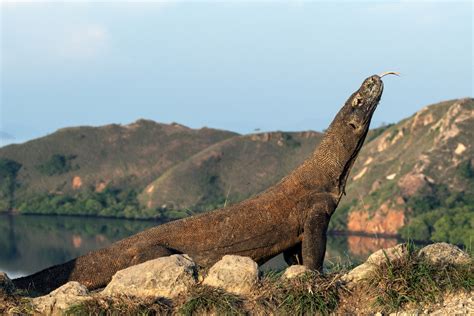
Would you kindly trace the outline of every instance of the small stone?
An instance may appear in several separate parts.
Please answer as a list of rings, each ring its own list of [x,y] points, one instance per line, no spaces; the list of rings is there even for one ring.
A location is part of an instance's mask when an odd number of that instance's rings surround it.
[[[201,274],[199,274],[197,278],[197,281],[200,283],[202,283],[204,279],[203,275]]]
[[[142,298],[149,297],[157,298],[161,297],[168,298],[172,298],[188,290],[188,288],[196,283],[196,265],[188,255],[172,255],[167,257],[163,257],[148,261],[119,271],[113,276],[111,281],[102,292],[102,295],[112,296],[117,295],[128,295]]]
[[[449,264],[457,265],[470,264],[471,260],[470,256],[459,248],[456,246],[443,242],[441,243],[437,243],[426,246],[419,251],[419,255],[424,257],[430,262],[434,264],[446,265]]]
[[[408,254],[407,249],[405,244],[399,244],[395,246],[390,248],[385,249],[381,249],[375,252],[371,255],[367,259],[366,263],[370,263],[378,266],[388,261],[395,261],[407,255]]]
[[[349,288],[353,285],[358,282],[368,278],[380,265],[388,261],[393,261],[398,260],[403,257],[407,255],[407,250],[405,244],[399,244],[393,247],[385,249],[381,249],[377,251],[370,255],[366,262],[356,267],[341,278],[344,282],[349,283]]]
[[[65,311],[72,306],[82,302],[91,298],[88,291],[86,287],[77,282],[71,281],[58,288],[47,295],[35,298],[32,300],[32,304],[35,310],[43,315],[62,315],[64,311]]]
[[[230,293],[233,293],[238,295],[250,293],[258,281],[258,265],[251,258],[233,255],[226,255],[219,261],[215,265],[210,268],[208,275],[204,279],[203,284],[206,285],[220,288]]]
[[[0,292],[2,292],[8,294],[12,293],[14,289],[14,286],[11,280],[6,273],[2,272],[0,272]]]
[[[302,275],[306,273],[311,271],[310,269],[305,266],[301,265],[293,265],[287,268],[282,276],[283,279],[291,279]]]

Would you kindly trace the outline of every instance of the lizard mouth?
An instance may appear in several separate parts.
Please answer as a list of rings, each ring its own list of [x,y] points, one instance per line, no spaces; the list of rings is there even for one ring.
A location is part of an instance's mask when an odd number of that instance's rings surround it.
[[[382,74],[378,75],[381,79],[382,78],[387,75],[393,75],[400,76],[400,73],[399,72],[391,71],[387,71],[389,72],[380,73]]]
[[[378,104],[381,98],[381,96],[383,92],[383,83],[382,79],[384,76],[391,75],[400,76],[400,73],[393,71],[387,71],[389,72],[384,72],[379,75],[375,75],[366,80],[367,82],[368,80],[368,92],[369,100],[368,105],[369,105],[368,109],[369,113],[373,112]]]

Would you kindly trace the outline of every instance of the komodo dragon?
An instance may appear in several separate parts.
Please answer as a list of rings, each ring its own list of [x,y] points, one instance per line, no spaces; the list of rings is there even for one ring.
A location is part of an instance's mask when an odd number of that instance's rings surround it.
[[[46,293],[69,281],[77,281],[92,289],[104,287],[118,270],[155,258],[178,253],[188,254],[200,265],[206,267],[211,265],[227,254],[248,256],[260,264],[283,252],[286,260],[291,264],[296,258],[310,269],[321,270],[325,254],[328,223],[343,194],[350,170],[364,142],[372,116],[381,97],[383,89],[382,75],[373,75],[365,80],[357,91],[350,96],[329,127],[322,141],[314,152],[306,161],[278,183],[258,195],[231,206],[154,227],[117,242],[107,248],[94,251],[62,264],[51,267],[26,277],[18,278],[13,281],[18,288],[34,290],[39,293]]]

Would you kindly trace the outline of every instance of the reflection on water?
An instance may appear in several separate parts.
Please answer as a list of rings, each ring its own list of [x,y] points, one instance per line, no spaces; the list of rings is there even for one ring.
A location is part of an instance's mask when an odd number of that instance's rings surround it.
[[[137,221],[117,219],[55,216],[17,216],[0,215],[0,271],[4,271],[12,278],[33,273],[49,266],[61,263],[96,249],[106,247],[116,241],[151,227],[160,224],[152,221]],[[394,246],[398,241],[394,238],[379,238],[363,236],[338,236],[328,236],[328,244],[326,258],[326,263],[358,263],[366,259],[368,255],[379,249]],[[278,256],[265,265],[264,269],[273,269],[285,266],[282,256]]]
[[[363,258],[367,256],[367,255],[376,251],[383,248],[389,248],[395,246],[400,241],[395,238],[378,238],[363,236],[352,235],[347,237],[347,243],[349,251],[355,256],[358,256]]]
[[[58,216],[16,216],[0,215],[0,271],[5,271],[11,278],[29,274],[50,266],[64,262],[93,250],[109,246],[113,242],[158,224],[151,221],[137,221],[114,219]]]

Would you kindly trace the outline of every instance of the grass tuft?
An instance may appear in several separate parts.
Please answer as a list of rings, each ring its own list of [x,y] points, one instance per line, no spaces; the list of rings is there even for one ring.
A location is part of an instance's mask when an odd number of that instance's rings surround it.
[[[0,290],[0,315],[34,315],[34,310],[32,305],[30,299],[22,296],[23,293],[17,292],[10,294],[5,293]]]
[[[138,315],[148,316],[155,315],[172,315],[172,307],[169,301],[164,299],[151,299],[136,298],[124,296],[113,298],[107,298],[97,297],[72,306],[65,312],[65,315],[84,316],[96,315],[105,316]]]
[[[341,288],[338,274],[331,274],[325,276],[315,272],[308,272],[299,277],[287,280],[276,279],[272,276],[264,278],[262,283],[261,294],[257,299],[257,303],[262,310],[267,312],[271,311],[276,314],[295,315],[312,315],[317,314],[328,315],[337,308],[339,299],[339,292]]]
[[[219,289],[206,286],[193,287],[187,295],[187,299],[179,310],[179,314],[187,316],[196,315],[207,315],[211,314],[222,315],[245,315],[246,313],[243,306],[243,300],[239,297]]]
[[[422,257],[418,256],[418,251],[409,245],[407,255],[395,261],[390,261],[388,258],[384,263],[377,267],[370,279],[366,280],[367,284],[367,289],[370,293],[370,296],[375,297],[374,304],[377,307],[382,308],[382,312],[388,313],[398,311],[407,304],[418,306],[435,302],[440,301],[445,293],[454,292],[462,290],[469,292],[474,289],[474,268],[473,264],[461,265],[446,265],[434,264]]]

